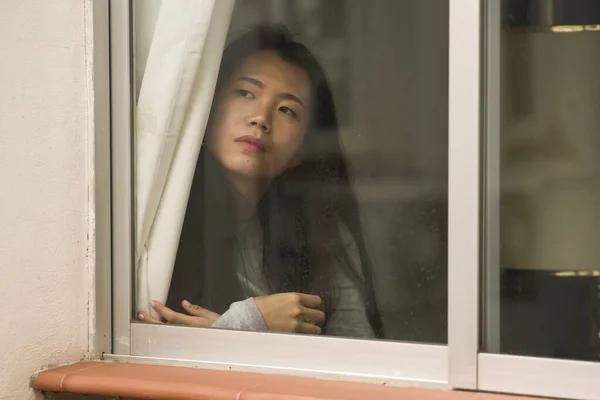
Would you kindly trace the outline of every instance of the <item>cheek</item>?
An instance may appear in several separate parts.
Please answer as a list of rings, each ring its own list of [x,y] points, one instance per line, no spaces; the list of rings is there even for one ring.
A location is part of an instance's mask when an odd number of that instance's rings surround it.
[[[305,134],[305,128],[300,124],[291,124],[287,123],[285,127],[281,127],[279,131],[279,135],[275,134],[273,139],[276,146],[279,150],[278,152],[282,163],[287,163],[299,152],[302,146]]]

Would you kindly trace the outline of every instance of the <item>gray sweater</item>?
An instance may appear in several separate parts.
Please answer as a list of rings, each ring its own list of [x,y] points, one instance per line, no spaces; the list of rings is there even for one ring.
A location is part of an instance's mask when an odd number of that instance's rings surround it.
[[[262,258],[262,241],[261,228],[257,219],[252,219],[244,224],[240,231],[236,257],[236,264],[237,276],[244,291],[245,300],[233,303],[225,313],[213,323],[212,327],[216,328],[255,331],[268,331],[268,328],[255,302],[254,297],[269,295],[267,281],[261,272]],[[326,316],[327,324],[323,333],[329,335],[371,338],[375,336],[367,318],[365,304],[360,290],[348,274],[342,267],[337,267],[335,271],[333,282],[336,295],[331,304],[330,311]],[[340,224],[340,230],[352,268],[361,276],[361,270],[360,259],[357,247],[349,231],[344,225]]]

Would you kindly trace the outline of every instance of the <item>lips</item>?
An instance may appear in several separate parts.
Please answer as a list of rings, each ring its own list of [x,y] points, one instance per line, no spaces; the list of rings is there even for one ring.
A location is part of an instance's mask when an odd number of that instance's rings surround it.
[[[247,150],[253,152],[266,152],[266,147],[263,141],[255,136],[250,135],[246,135],[236,139],[235,142],[239,143]]]

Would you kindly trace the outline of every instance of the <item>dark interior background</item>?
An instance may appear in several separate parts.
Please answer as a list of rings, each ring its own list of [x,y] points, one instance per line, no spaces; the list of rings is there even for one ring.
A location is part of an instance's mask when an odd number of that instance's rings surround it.
[[[392,339],[423,342],[447,343],[447,170],[448,4],[443,0],[237,0],[230,30],[230,39],[252,25],[263,22],[283,24],[314,53],[326,70],[333,87],[344,149],[348,157],[369,243],[369,250],[374,262],[376,290],[387,336]]]

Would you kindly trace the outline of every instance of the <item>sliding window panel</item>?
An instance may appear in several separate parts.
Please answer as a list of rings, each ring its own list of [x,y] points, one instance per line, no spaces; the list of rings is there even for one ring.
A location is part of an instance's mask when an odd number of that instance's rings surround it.
[[[115,291],[115,332],[128,321],[115,337],[115,354],[107,358],[272,371],[323,377],[332,375],[361,380],[441,386],[448,385],[448,39],[449,3],[437,0],[377,1],[182,0],[177,2],[134,0],[129,8],[113,2],[114,24],[127,28],[132,40],[119,31],[113,51],[113,89],[120,94],[117,113],[131,112],[128,118],[118,118],[119,132],[113,127],[114,165],[119,173],[114,195]],[[131,269],[120,269],[127,259]],[[129,186],[120,180],[128,175]],[[456,246],[471,246],[468,240]],[[123,56],[130,57],[125,69]]]
[[[599,392],[600,332],[600,144],[600,114],[596,111],[600,100],[600,77],[597,66],[600,61],[600,8],[596,2],[489,1],[487,10],[486,89],[486,221],[483,344],[480,358],[479,389],[586,399],[597,398]]]

